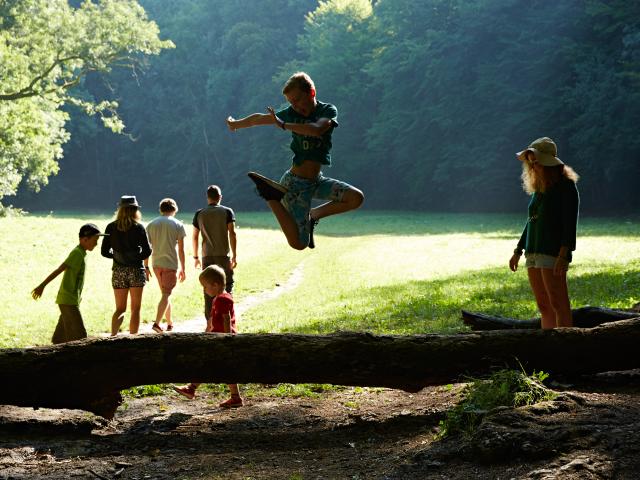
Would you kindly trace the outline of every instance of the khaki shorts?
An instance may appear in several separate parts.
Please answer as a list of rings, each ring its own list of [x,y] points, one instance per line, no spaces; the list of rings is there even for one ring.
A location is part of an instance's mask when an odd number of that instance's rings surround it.
[[[177,283],[177,270],[154,266],[153,271],[155,276],[158,281],[162,294],[171,294],[173,289]]]
[[[530,253],[525,254],[526,261],[525,266],[528,268],[539,268],[552,269],[554,268],[557,257],[549,255],[544,254]]]

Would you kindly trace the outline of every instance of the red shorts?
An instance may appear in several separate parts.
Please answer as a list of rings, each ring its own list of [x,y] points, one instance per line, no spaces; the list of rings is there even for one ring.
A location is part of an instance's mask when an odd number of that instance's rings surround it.
[[[171,294],[173,289],[177,283],[177,271],[175,270],[161,267],[157,267],[153,266],[153,271],[157,279],[162,293],[167,294]]]

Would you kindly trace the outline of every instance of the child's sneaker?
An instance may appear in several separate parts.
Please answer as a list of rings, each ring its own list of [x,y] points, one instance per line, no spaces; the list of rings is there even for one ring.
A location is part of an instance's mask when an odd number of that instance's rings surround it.
[[[184,385],[186,386],[179,387],[173,386],[173,389],[178,393],[184,396],[189,399],[193,399],[195,396],[195,389],[190,385]]]
[[[309,242],[308,247],[311,249],[315,248],[314,235],[314,229],[317,224],[318,224],[319,220],[316,220],[309,216]]]
[[[277,182],[255,172],[249,172],[248,175],[251,180],[255,183],[258,193],[264,200],[269,201],[271,200],[280,201],[288,191],[287,188]]]
[[[226,408],[226,409],[242,407],[243,405],[243,401],[241,397],[237,396],[232,396],[232,397],[225,401],[219,404],[219,407]]]
[[[152,330],[156,332],[157,333],[162,333],[163,331],[162,327],[159,324],[155,323],[152,326]]]

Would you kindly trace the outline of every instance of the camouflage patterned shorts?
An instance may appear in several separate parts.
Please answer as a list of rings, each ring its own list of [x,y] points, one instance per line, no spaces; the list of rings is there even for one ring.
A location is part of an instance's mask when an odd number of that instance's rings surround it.
[[[345,192],[353,187],[347,183],[324,176],[320,173],[316,179],[312,180],[297,176],[288,170],[284,174],[279,182],[289,190],[282,200],[282,203],[287,211],[292,215],[298,226],[299,238],[300,242],[304,245],[308,245],[310,232],[309,212],[310,212],[312,199],[316,199],[341,202]]]

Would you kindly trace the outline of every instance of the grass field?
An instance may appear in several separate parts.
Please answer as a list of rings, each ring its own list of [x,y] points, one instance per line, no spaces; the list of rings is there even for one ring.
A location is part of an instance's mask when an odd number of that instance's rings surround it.
[[[361,211],[321,221],[317,231],[317,249],[300,252],[290,249],[269,213],[237,213],[239,252],[235,294],[236,302],[286,281],[290,272],[300,266],[303,278],[297,288],[247,311],[239,324],[240,332],[279,332],[326,333],[345,329],[402,334],[461,331],[460,308],[524,318],[537,314],[524,269],[512,274],[506,265],[519,236],[523,221],[521,216],[501,215],[437,214]],[[54,302],[60,279],[53,280],[39,301],[32,300],[29,292],[62,262],[76,244],[79,225],[90,220],[103,228],[111,219],[110,215],[81,215],[69,213],[52,216],[34,215],[0,219],[0,269],[5,285],[0,294],[0,348],[48,344],[59,314]],[[568,280],[573,306],[596,305],[627,307],[640,300],[640,226],[637,219],[581,218],[578,245]],[[110,285],[110,262],[96,250],[87,254],[88,265],[81,307],[90,336],[108,332],[114,297]],[[201,290],[191,260],[190,240],[187,244],[187,280],[174,290],[173,301],[176,322],[202,315]],[[142,322],[151,323],[160,293],[153,278],[143,297]],[[179,217],[188,225],[190,216]]]

